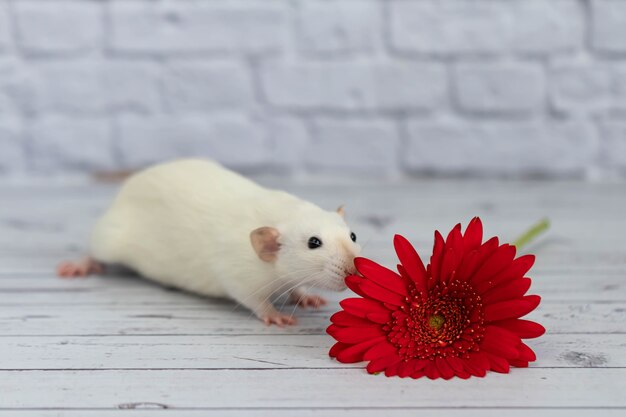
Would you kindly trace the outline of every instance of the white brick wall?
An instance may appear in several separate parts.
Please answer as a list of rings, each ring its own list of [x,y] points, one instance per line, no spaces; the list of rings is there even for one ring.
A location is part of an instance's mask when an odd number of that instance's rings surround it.
[[[0,175],[43,175],[131,169],[174,157],[193,155],[212,157],[244,172],[303,176],[338,175],[365,178],[410,175],[468,175],[596,177],[626,177],[626,0],[54,0],[0,0]]]

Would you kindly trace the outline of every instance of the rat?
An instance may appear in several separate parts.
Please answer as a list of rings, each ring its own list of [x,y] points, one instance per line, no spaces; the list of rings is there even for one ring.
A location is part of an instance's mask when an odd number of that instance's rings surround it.
[[[89,256],[77,262],[65,262],[59,265],[57,272],[62,277],[84,276],[102,272],[104,264],[121,264],[158,283],[205,296],[230,298],[249,309],[267,325],[274,324],[281,326],[295,324],[295,318],[278,311],[271,301],[272,296],[288,294],[291,301],[301,306],[318,308],[327,303],[322,297],[309,293],[305,288],[315,287],[338,291],[345,290],[344,276],[355,274],[354,260],[361,250],[356,237],[345,221],[343,205],[335,211],[326,211],[314,204],[282,191],[265,188],[213,161],[198,159],[183,159],[152,166],[129,177],[122,186],[109,209],[96,224],[91,237]]]

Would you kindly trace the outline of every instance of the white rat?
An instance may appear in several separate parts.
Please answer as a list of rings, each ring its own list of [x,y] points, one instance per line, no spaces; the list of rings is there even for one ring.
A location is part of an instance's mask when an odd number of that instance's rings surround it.
[[[132,268],[145,277],[163,284],[206,296],[229,297],[253,311],[255,315],[268,324],[295,324],[293,317],[277,312],[270,300],[271,295],[289,293],[293,301],[301,305],[318,307],[326,302],[321,297],[305,293],[304,287],[312,286],[339,291],[345,289],[344,276],[355,273],[353,260],[361,251],[356,239],[344,220],[342,207],[335,212],[325,211],[313,204],[281,191],[266,189],[212,161],[187,159],[166,163],[149,168],[130,177],[123,186],[110,208],[96,225],[91,241],[91,256],[79,262],[64,262],[57,268],[60,276],[69,277],[101,272],[101,263],[116,263]]]

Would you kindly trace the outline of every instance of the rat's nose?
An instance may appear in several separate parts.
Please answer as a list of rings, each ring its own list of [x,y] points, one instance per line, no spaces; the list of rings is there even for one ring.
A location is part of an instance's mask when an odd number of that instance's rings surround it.
[[[357,270],[354,264],[354,257],[350,260],[349,260],[347,264],[344,268],[346,275],[355,275],[357,274]]]

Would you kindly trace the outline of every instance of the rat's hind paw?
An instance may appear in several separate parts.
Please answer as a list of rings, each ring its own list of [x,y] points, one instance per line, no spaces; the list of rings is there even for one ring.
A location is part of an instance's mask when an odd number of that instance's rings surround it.
[[[260,319],[268,326],[275,324],[280,327],[283,327],[287,325],[295,325],[297,322],[296,318],[292,316],[283,314],[278,312],[274,312],[263,315]]]
[[[91,274],[99,274],[103,272],[103,266],[92,258],[85,258],[77,262],[65,261],[58,265],[57,270],[57,275],[62,278],[86,277]]]

